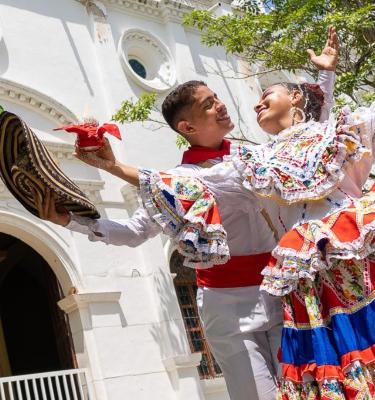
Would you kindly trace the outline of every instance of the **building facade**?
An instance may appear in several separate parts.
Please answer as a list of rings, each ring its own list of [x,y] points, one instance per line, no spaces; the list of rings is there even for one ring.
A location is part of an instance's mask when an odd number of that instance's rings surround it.
[[[137,248],[119,247],[89,242],[87,238],[33,217],[0,184],[0,377],[0,399],[36,399],[147,400],[151,399],[228,400],[224,381],[202,338],[194,304],[194,278],[191,272],[180,271],[179,260],[166,238],[159,235]],[[76,122],[84,116],[91,115],[106,123],[125,99],[137,99],[142,92],[157,92],[161,100],[176,85],[190,79],[204,80],[225,102],[234,121],[251,140],[264,141],[252,111],[260,94],[260,83],[255,79],[235,79],[242,68],[238,61],[226,55],[223,49],[203,47],[198,31],[182,26],[182,15],[195,8],[205,8],[217,13],[232,12],[231,1],[223,1],[220,5],[208,0],[0,0],[0,103],[5,109],[21,116],[43,141],[64,171],[76,182],[95,203],[104,218],[127,219],[139,205],[136,192],[129,185],[105,173],[83,165],[73,157],[74,137],[66,133],[53,131],[57,126]],[[135,123],[121,126],[123,141],[111,141],[117,158],[132,164],[167,170],[180,162],[181,154],[175,144],[175,134],[169,129]]]

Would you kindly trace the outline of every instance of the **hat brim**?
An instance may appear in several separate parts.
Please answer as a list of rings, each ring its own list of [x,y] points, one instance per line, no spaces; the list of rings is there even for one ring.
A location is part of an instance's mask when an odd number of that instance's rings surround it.
[[[54,192],[56,209],[60,210],[64,209],[79,215],[98,219],[101,216],[94,205],[78,187],[60,169],[53,160],[47,149],[30,128],[16,115],[9,112],[3,112],[0,116],[0,175],[5,185],[18,201],[30,212],[36,216],[40,217],[34,198],[34,192],[43,199],[46,195],[47,190]]]

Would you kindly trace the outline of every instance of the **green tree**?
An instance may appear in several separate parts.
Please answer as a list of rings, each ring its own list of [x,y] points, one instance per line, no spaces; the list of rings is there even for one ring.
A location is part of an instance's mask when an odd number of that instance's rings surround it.
[[[140,122],[147,123],[152,130],[157,130],[163,127],[169,127],[167,123],[160,117],[161,112],[157,107],[157,93],[142,93],[138,100],[128,99],[122,102],[121,106],[112,117],[112,120],[117,122],[124,123]],[[178,148],[185,147],[189,144],[187,142],[181,135],[177,135],[176,143]]]
[[[264,0],[262,8],[258,0],[242,1],[239,13],[217,17],[208,11],[196,10],[185,16],[184,23],[199,29],[202,34],[202,42],[208,46],[223,46],[227,52],[241,57],[251,65],[255,63],[263,66],[263,70],[254,74],[262,74],[278,70],[303,71],[315,77],[317,73],[307,56],[306,49],[318,50],[322,48],[326,39],[326,32],[329,25],[335,26],[340,38],[340,57],[337,69],[336,95],[346,94],[355,102],[367,102],[374,98],[375,78],[374,70],[375,56],[375,4],[373,0]]]

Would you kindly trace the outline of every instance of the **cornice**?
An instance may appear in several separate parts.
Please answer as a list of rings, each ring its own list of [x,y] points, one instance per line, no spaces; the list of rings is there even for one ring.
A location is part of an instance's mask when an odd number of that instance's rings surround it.
[[[73,180],[77,185],[93,203],[97,205],[97,204],[102,203],[102,200],[100,195],[100,191],[104,189],[104,181],[98,180],[89,180],[75,179]]]
[[[185,14],[195,9],[207,9],[220,1],[213,0],[99,0],[106,8],[139,16],[143,18],[155,20],[159,22],[166,22],[170,21],[175,22],[181,22],[184,15]],[[75,0],[88,8],[89,5],[91,0]],[[231,0],[224,0],[222,3],[230,4]]]
[[[4,99],[24,106],[38,113],[59,124],[69,124],[78,122],[77,116],[66,107],[60,103],[48,96],[24,85],[19,84],[4,78],[0,78],[0,99]]]
[[[113,292],[110,291],[106,292],[101,292],[83,293],[73,294],[69,295],[61,300],[57,303],[62,310],[68,314],[74,311],[87,308],[89,304],[96,303],[114,303],[118,304],[121,296],[121,292]]]
[[[223,377],[219,377],[217,378],[200,380],[200,385],[205,395],[209,396],[213,394],[226,393],[227,389],[225,381]]]
[[[202,356],[202,352],[194,352],[196,353],[183,354],[177,355],[163,359],[163,363],[165,368],[167,372],[173,372],[179,369],[196,368],[200,363]]]

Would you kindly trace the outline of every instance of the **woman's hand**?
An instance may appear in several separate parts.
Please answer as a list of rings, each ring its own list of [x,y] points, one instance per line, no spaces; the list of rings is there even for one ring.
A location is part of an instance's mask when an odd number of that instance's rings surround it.
[[[328,29],[328,36],[326,44],[322,51],[321,55],[317,56],[313,50],[309,49],[307,51],[310,57],[311,62],[316,66],[318,70],[322,70],[335,71],[338,60],[339,48],[339,44],[338,37],[336,31],[334,27],[330,26]]]

